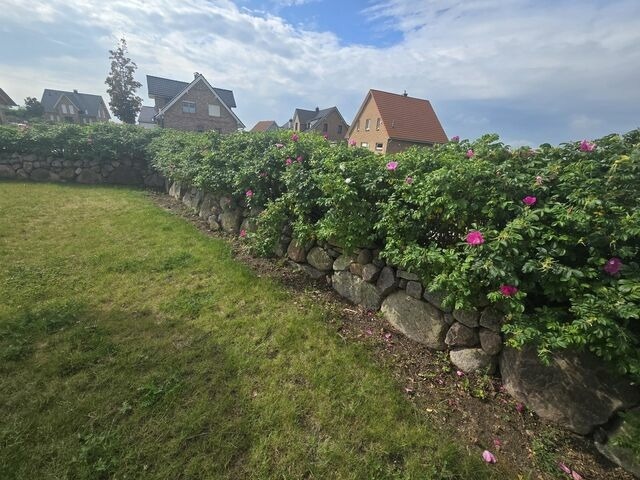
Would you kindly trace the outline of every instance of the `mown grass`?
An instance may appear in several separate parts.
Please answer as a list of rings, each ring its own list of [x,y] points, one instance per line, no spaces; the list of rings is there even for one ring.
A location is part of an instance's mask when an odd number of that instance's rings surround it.
[[[373,479],[380,478],[455,479],[508,478],[494,467],[483,465],[476,450],[465,452],[448,433],[437,431],[403,398],[389,373],[375,363],[363,346],[344,343],[326,324],[326,313],[304,298],[294,304],[290,294],[274,282],[256,277],[250,270],[234,261],[225,242],[205,237],[186,222],[155,207],[143,192],[112,188],[0,183],[0,434],[0,479],[200,478],[256,478]]]

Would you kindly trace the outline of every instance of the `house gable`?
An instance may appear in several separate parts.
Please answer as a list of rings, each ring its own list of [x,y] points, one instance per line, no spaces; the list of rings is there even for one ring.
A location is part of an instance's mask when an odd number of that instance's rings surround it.
[[[389,133],[380,113],[378,106],[370,91],[365,98],[348,131],[348,138],[356,142],[356,145],[378,153],[386,153],[389,142]],[[369,123],[367,128],[367,119]]]

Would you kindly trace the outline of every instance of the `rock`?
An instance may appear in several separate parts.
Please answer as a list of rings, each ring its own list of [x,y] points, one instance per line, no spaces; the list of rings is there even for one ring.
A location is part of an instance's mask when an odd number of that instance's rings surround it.
[[[398,278],[398,285],[400,289],[405,289],[407,285],[408,281],[406,279],[402,278]]]
[[[504,315],[497,310],[493,308],[485,308],[481,314],[479,324],[483,327],[498,333],[501,331],[502,325],[504,321]]]
[[[349,270],[352,274],[357,275],[362,278],[363,269],[363,265],[359,263],[353,263],[349,266]]]
[[[310,265],[318,270],[326,272],[332,270],[333,264],[333,260],[329,254],[323,249],[319,247],[314,247],[308,252],[306,260]]]
[[[344,271],[337,271],[332,277],[332,286],[340,295],[348,299],[353,303],[362,305],[369,310],[379,310],[382,298],[374,286],[364,281],[359,277],[348,272]]]
[[[33,168],[33,162],[26,161],[24,162],[23,163],[23,168],[26,172],[30,172]]]
[[[15,171],[14,170],[11,166],[7,165],[0,165],[0,178],[7,179],[12,179],[16,177]]]
[[[507,347],[502,352],[500,358],[500,367],[503,383],[508,393],[518,400],[524,403],[542,418],[555,422],[581,435],[585,435],[592,431],[595,426],[605,424],[616,411],[628,409],[640,403],[640,389],[631,383],[630,379],[613,374],[606,366],[603,360],[588,352],[578,353],[566,351],[555,353],[548,367],[540,362],[535,347],[529,346],[519,350]]]
[[[640,479],[640,459],[628,445],[629,440],[633,441],[634,437],[630,424],[629,417],[635,417],[637,420],[640,416],[640,408],[636,408],[625,413],[622,417],[618,416],[607,429],[596,433],[596,439],[595,444],[598,450],[606,457],[614,463],[620,466],[634,475]]]
[[[222,228],[225,232],[232,233],[238,233],[239,229],[242,218],[242,214],[240,210],[228,210],[219,215],[219,222]]]
[[[424,344],[430,348],[438,350],[443,350],[447,347],[444,341],[448,326],[439,310],[427,303],[409,296],[404,292],[400,291],[389,295],[382,304],[382,311],[388,321],[396,328],[410,338]]]
[[[374,264],[370,263],[363,266],[362,271],[362,278],[367,282],[371,283],[375,283],[378,278],[380,272],[380,268],[376,267]]]
[[[314,279],[318,279],[323,278],[327,273],[320,271],[313,267],[307,264],[301,263],[297,263],[291,260],[287,260],[286,265],[295,270],[303,272],[306,275]]]
[[[210,215],[207,220],[209,225],[209,227],[212,231],[216,231],[220,230],[221,226],[220,225],[217,221],[217,216],[215,215]]]
[[[453,313],[454,318],[459,322],[471,328],[479,327],[479,321],[480,313],[475,310],[454,310]]]
[[[398,277],[405,279],[409,281],[419,281],[420,279],[417,274],[412,273],[402,270],[398,269],[397,274]]]
[[[470,348],[468,349],[464,349],[452,350],[449,355],[451,361],[457,368],[466,373],[477,372],[481,372],[489,374],[493,374],[495,371],[497,363],[497,359],[495,356],[489,355],[480,348]]]
[[[107,178],[107,183],[113,184],[128,185],[142,185],[144,182],[142,175],[139,171],[135,170],[132,168],[124,166],[118,166],[112,171]]]
[[[449,325],[452,325],[455,321],[452,314],[450,313],[444,313],[444,318],[445,322]]]
[[[64,168],[60,171],[59,175],[62,179],[67,180],[71,180],[75,178],[75,170],[72,168]]]
[[[479,334],[480,344],[483,350],[487,353],[491,355],[496,355],[502,350],[503,344],[502,338],[500,334],[494,331],[485,328],[481,328]]]
[[[340,252],[330,247],[326,248],[327,253],[334,259],[336,259],[340,256]]]
[[[212,212],[212,208],[216,202],[215,198],[211,193],[206,193],[203,197],[200,207],[199,214],[200,218],[208,218]]]
[[[393,268],[386,266],[381,271],[378,279],[376,283],[378,290],[382,296],[386,296],[397,289],[398,284]]]
[[[356,260],[358,264],[365,265],[371,262],[373,258],[372,252],[368,249],[361,249],[357,256]]]
[[[93,171],[89,170],[82,170],[78,175],[76,179],[77,182],[83,184],[96,184],[101,183],[102,179],[101,175]]]
[[[221,196],[219,200],[219,204],[223,211],[224,210],[231,210],[235,209],[235,203],[232,197],[228,196]]]
[[[355,260],[354,256],[342,254],[334,261],[333,266],[333,271],[340,271],[347,270],[349,267]]]
[[[296,262],[301,263],[306,261],[306,250],[301,242],[297,240],[293,240],[289,245],[287,249],[287,256],[292,260]]]
[[[408,281],[406,287],[405,287],[407,294],[415,298],[420,299],[422,298],[422,286],[420,282],[412,281]]]
[[[479,339],[477,330],[468,327],[460,323],[456,322],[449,328],[445,338],[445,343],[451,347],[473,347],[478,345]]]
[[[165,184],[165,178],[160,174],[154,172],[144,178],[144,186],[154,189],[162,189]]]
[[[242,222],[240,226],[240,230],[245,230],[245,232],[250,233],[255,233],[257,230],[257,218],[253,217],[246,217]]]
[[[447,307],[443,307],[442,302],[446,295],[442,293],[436,292],[431,292],[425,289],[423,296],[423,298],[436,307],[446,313],[451,313],[454,309]]]
[[[49,170],[40,168],[31,171],[30,178],[35,181],[46,181],[50,180],[50,174]]]
[[[50,163],[52,167],[58,167],[56,168],[62,167],[62,162],[59,160],[51,160]]]

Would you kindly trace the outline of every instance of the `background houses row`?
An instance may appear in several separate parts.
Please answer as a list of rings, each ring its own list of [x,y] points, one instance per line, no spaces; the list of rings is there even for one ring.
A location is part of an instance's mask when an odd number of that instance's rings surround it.
[[[279,125],[275,120],[260,121],[250,130],[254,132],[285,129],[297,132],[314,132],[333,142],[346,141],[378,153],[397,153],[413,145],[429,146],[447,141],[447,137],[429,100],[410,97],[407,93],[397,94],[372,89],[368,92],[350,125],[346,121],[336,106],[321,109],[317,107],[312,110],[296,108],[289,120]],[[147,75],[148,97],[154,101],[154,106],[142,106],[137,123],[144,128],[168,128],[193,131],[216,131],[222,134],[228,134],[246,128],[243,123],[234,112],[236,102],[233,91],[212,86],[202,74],[195,72],[193,80],[187,82]],[[60,121],[85,124],[110,120],[109,110],[101,96],[69,91],[45,89],[42,98],[43,118],[48,121]],[[16,106],[13,102],[0,88],[0,106]]]

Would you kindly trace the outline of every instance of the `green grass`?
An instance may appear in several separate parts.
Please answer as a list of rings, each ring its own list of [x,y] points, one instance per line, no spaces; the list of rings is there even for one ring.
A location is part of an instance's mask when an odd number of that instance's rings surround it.
[[[154,206],[144,192],[113,188],[0,183],[0,436],[0,479],[200,478],[259,479],[373,479],[380,478],[457,479],[508,478],[497,469],[481,464],[479,450],[464,451],[449,435],[437,430],[403,398],[390,373],[372,359],[365,346],[344,343],[327,324],[327,313],[303,298],[295,306],[292,295],[275,282],[256,277],[249,269],[233,260],[225,242],[205,237],[188,223]]]

